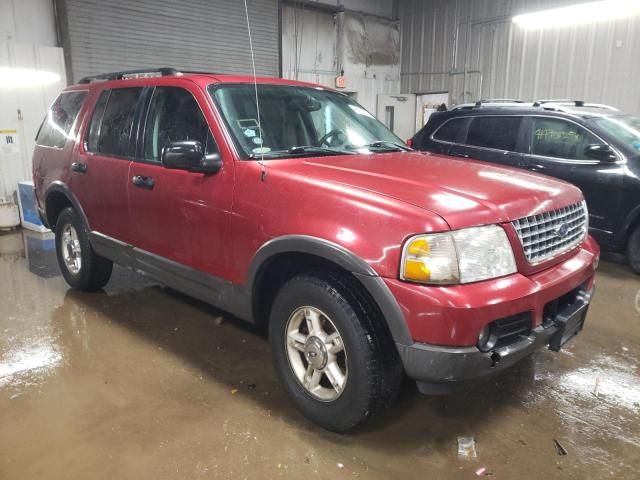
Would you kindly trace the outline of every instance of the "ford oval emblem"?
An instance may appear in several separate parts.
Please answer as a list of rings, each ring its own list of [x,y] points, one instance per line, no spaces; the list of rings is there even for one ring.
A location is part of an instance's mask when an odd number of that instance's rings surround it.
[[[569,229],[570,227],[568,223],[563,223],[555,229],[554,233],[556,237],[561,238],[565,237],[569,233]]]

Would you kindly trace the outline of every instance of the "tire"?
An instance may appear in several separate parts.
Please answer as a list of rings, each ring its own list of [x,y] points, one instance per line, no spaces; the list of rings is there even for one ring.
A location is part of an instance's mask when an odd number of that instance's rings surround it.
[[[366,295],[355,285],[355,281],[340,273],[322,272],[296,276],[287,282],[276,295],[271,312],[269,324],[269,337],[275,368],[282,384],[298,409],[311,421],[330,431],[345,432],[355,428],[393,403],[399,391],[404,375],[396,347],[378,309]],[[310,380],[310,386],[304,386],[304,382]],[[340,368],[341,377],[335,371]]]
[[[55,240],[58,263],[63,276],[70,286],[82,291],[91,292],[99,290],[107,284],[111,276],[113,265],[111,261],[96,254],[91,247],[89,240],[89,233],[82,220],[75,210],[69,207],[63,210],[57,218],[55,226]]]
[[[628,260],[633,270],[638,274],[640,274],[640,225],[635,227],[634,231],[632,233],[629,237],[627,245],[627,254]]]

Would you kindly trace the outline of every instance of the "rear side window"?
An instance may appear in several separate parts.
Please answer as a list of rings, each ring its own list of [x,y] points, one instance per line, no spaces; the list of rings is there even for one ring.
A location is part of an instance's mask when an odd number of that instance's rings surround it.
[[[464,143],[465,135],[466,137],[467,126],[470,120],[469,116],[468,117],[455,118],[445,122],[433,135],[434,140],[456,143]]]
[[[470,145],[488,148],[510,151],[514,151],[516,146],[519,129],[522,121],[522,117],[508,116],[486,116],[484,117],[475,117],[470,125],[466,144]]]
[[[60,148],[64,147],[68,138],[70,137],[71,130],[78,114],[87,95],[87,91],[79,91],[75,92],[67,92],[60,94],[49,110],[40,128],[36,138],[36,143],[41,146]]]
[[[103,92],[100,97],[93,112],[87,139],[87,150],[93,152],[111,156],[130,157],[130,148],[131,136],[136,107],[143,88],[122,88]]]
[[[599,139],[577,124],[560,119],[532,117],[531,146],[531,154],[565,159],[570,160],[584,160],[589,158],[585,155],[585,151],[588,146],[594,144],[604,144]]]

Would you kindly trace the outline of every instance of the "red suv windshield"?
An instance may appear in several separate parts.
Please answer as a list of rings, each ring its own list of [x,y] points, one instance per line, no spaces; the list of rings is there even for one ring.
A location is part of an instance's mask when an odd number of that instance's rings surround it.
[[[284,85],[257,85],[260,114],[260,123],[257,114],[255,89],[253,84],[210,85],[209,92],[219,109],[241,152],[247,159],[262,155],[272,157],[284,157],[299,153],[301,146],[320,154],[322,148],[327,153],[351,153],[355,150],[368,150],[371,144],[379,142],[373,151],[396,149],[393,145],[402,145],[402,141],[362,107],[345,95],[321,89]]]

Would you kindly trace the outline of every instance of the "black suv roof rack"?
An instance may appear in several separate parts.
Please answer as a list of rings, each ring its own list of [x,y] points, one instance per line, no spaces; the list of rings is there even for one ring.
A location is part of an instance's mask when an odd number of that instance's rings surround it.
[[[475,102],[475,106],[480,106],[485,103],[526,103],[522,100],[518,99],[484,99]]]
[[[537,107],[547,103],[565,104],[569,103],[577,107],[583,107],[586,103],[582,100],[560,99],[544,99],[542,100],[538,100],[533,103],[533,106]]]
[[[104,81],[128,79],[151,77],[168,76],[186,74],[215,74],[212,72],[182,71],[172,67],[159,67],[155,68],[129,70],[98,74],[81,78],[78,82],[80,84],[86,84],[95,81]]]

